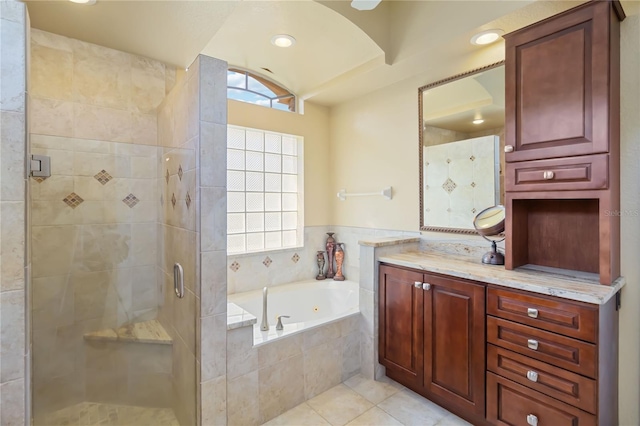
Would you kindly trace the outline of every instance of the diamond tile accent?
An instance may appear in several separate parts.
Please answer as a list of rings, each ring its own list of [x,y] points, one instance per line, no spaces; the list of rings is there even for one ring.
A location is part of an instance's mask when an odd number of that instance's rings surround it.
[[[32,175],[32,179],[36,181],[37,183],[41,183],[48,178],[46,177],[33,177]]]
[[[189,209],[191,202],[192,201],[190,195],[188,191],[187,192],[185,200],[186,205],[188,209]]]
[[[472,185],[470,186],[475,188],[476,185],[475,182],[473,182],[470,184]]]
[[[125,197],[122,201],[128,206],[131,208],[132,208],[137,204],[138,204],[140,200],[133,194],[131,193]]]
[[[240,267],[240,264],[236,261],[235,261],[230,265],[230,269],[234,272],[237,272]]]
[[[84,201],[80,196],[73,192],[63,199],[63,203],[64,202],[72,208],[74,209]]]
[[[178,171],[178,175],[180,182],[182,179],[183,174],[183,170],[180,164]]]
[[[175,206],[177,201],[175,195],[176,194],[172,194],[171,202],[174,209],[175,209]]]
[[[476,157],[472,155],[470,158],[471,161],[473,161],[477,158]]]
[[[452,162],[450,161],[452,160],[448,159],[446,161],[448,164]]]
[[[447,208],[447,210],[446,211],[450,213],[451,213],[452,209],[451,211],[451,208]]]
[[[292,257],[293,258],[291,258],[294,263],[297,263],[299,261],[300,257],[296,252]]]
[[[262,263],[267,267],[269,267],[272,263],[273,262],[270,258],[270,257],[267,256]]]
[[[475,214],[477,210],[474,208],[470,211],[473,211],[471,212]]]
[[[449,178],[443,183],[442,187],[447,193],[451,194],[451,192],[458,186]]]
[[[168,169],[167,169],[165,177],[166,183],[168,184],[170,177],[170,175]]]
[[[103,169],[93,177],[103,185],[106,185],[109,181],[113,179],[113,177],[107,172]]]
[[[163,195],[161,195],[160,200],[161,207],[162,206],[164,206],[164,199]]]

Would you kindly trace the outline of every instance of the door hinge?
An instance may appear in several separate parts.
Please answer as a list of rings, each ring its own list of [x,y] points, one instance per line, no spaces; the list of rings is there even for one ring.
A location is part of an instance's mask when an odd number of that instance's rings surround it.
[[[38,155],[31,155],[30,164],[29,164],[31,176],[38,177],[51,177],[50,156]]]

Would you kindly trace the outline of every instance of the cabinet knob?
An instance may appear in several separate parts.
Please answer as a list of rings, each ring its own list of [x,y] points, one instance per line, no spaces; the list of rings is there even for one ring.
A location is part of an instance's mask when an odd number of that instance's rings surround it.
[[[504,150],[505,153],[510,153],[514,151],[514,146],[512,145],[505,145]]]
[[[543,178],[546,180],[552,180],[555,176],[554,172],[552,171],[544,171],[543,174]]]
[[[538,310],[534,308],[528,308],[527,311],[527,315],[532,318],[537,318],[538,316]]]
[[[431,284],[427,283],[423,283],[422,285],[422,289],[427,291],[430,290],[431,286]]]
[[[534,371],[530,370],[528,370],[526,375],[529,380],[533,382],[537,382],[538,378],[538,373]]]
[[[419,288],[417,289],[422,289],[422,284],[424,283],[417,281],[414,282],[414,287]]]
[[[532,414],[528,414],[526,420],[527,420],[527,424],[531,426],[537,426],[538,424],[538,417]]]
[[[538,341],[533,339],[528,339],[527,342],[528,349],[529,348],[533,350],[537,350],[538,348]]]

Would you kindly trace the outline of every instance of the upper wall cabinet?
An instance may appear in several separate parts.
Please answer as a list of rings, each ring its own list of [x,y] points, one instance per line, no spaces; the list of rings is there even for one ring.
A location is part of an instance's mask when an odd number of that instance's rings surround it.
[[[619,35],[618,20],[625,18],[618,2],[592,1],[552,18],[522,29],[506,36],[506,87],[505,160],[509,162],[583,155],[609,152],[609,143],[613,129],[611,109],[618,109],[617,99],[611,89],[617,87],[618,72],[610,67],[610,63],[617,63],[618,59],[609,56],[618,53]]]

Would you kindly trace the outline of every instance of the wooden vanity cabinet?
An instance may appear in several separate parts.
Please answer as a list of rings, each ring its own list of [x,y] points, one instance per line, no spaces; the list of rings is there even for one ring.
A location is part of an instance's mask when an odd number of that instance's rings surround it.
[[[505,226],[506,240],[505,267],[510,270],[527,264],[600,274],[600,284],[611,285],[619,276],[620,153],[619,149],[620,123],[620,22],[626,17],[618,0],[593,0],[505,36],[505,202],[507,213]]]
[[[381,264],[379,271],[379,362],[385,367],[388,376],[448,409],[465,415],[468,419],[478,421],[484,418],[485,404],[485,286],[468,281]]]
[[[379,264],[379,361],[386,369],[386,375],[475,425],[527,425],[608,426],[617,424],[618,330],[618,315],[615,296],[602,305],[595,305],[462,279],[386,264]]]

